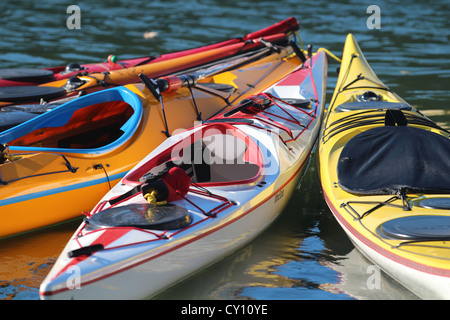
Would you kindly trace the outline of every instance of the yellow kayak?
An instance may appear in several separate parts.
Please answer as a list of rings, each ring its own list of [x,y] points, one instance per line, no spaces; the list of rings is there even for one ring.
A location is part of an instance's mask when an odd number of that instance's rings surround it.
[[[450,147],[449,132],[441,128],[389,89],[374,73],[353,36],[349,33],[345,43],[340,71],[335,90],[323,126],[318,148],[320,176],[324,197],[333,214],[356,247],[377,266],[419,297],[425,299],[450,299]]]
[[[172,81],[183,77],[173,77],[167,83],[173,87],[157,96],[142,83],[117,87],[92,93],[67,103],[0,134],[1,152],[0,163],[0,238],[10,236],[48,226],[81,216],[81,212],[90,210],[106,192],[146,155],[170,135],[193,126],[195,121],[205,120],[230,107],[245,96],[258,92],[284,77],[302,64],[302,60],[295,55],[292,47],[279,47],[279,52],[268,53],[255,59],[248,58],[238,60],[234,69],[220,73],[219,70],[227,70],[234,65],[229,62],[217,65],[203,72],[196,71],[197,84],[192,83],[182,88],[180,82]],[[150,79],[144,77],[144,81],[160,84]]]

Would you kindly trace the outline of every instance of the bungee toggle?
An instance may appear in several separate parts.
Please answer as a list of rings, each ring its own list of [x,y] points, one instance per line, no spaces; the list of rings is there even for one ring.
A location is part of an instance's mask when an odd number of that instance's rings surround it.
[[[148,181],[142,186],[142,194],[149,204],[158,205],[163,205],[168,202],[178,200],[182,198],[187,194],[190,185],[191,179],[184,170],[178,167],[173,167],[162,175]]]
[[[157,201],[157,196],[158,194],[156,190],[152,190],[151,193],[146,193],[144,196],[144,197],[148,202],[149,204],[154,205],[163,205],[167,204],[167,201]]]

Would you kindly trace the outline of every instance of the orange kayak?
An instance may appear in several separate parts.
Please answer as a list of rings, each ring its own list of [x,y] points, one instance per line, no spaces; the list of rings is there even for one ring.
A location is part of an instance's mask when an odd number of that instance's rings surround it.
[[[77,73],[69,77],[55,78],[55,80],[32,86],[9,86],[1,87],[0,81],[0,106],[28,104],[39,104],[59,101],[59,104],[65,102],[64,98],[75,97],[114,86],[122,85],[139,82],[138,74],[143,73],[150,77],[154,78],[190,69],[248,52],[271,44],[286,44],[288,40],[287,34],[299,29],[298,21],[294,18],[289,18],[269,27],[247,35],[241,38],[237,38],[203,47],[167,54],[143,63],[126,67],[112,67],[107,70],[103,68],[92,68],[95,72],[86,71]],[[113,65],[109,62],[108,66]]]
[[[146,155],[173,133],[193,126],[195,121],[207,119],[237,103],[242,96],[256,93],[278,81],[302,64],[302,60],[295,55],[291,46],[281,47],[279,52],[268,53],[255,60],[237,60],[239,67],[229,70],[230,63],[216,65],[214,73],[201,79],[197,72],[198,83],[184,87],[173,86],[175,90],[163,92],[158,100],[144,84],[140,83],[121,86],[95,92],[71,101],[15,127],[0,133],[0,142],[5,148],[0,156],[4,163],[0,165],[0,215],[3,221],[0,227],[0,237],[6,237],[52,225],[81,216],[81,212],[90,210],[106,192]],[[227,71],[220,73],[221,68]],[[22,158],[16,159],[17,154]]]

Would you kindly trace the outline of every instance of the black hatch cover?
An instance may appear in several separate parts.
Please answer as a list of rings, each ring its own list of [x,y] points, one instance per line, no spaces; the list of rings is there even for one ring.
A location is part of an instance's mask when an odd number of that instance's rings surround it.
[[[10,68],[8,69],[0,69],[0,79],[12,81],[28,82],[33,83],[43,83],[48,81],[52,81],[54,79],[54,75],[53,71],[49,70],[42,69],[20,68]]]
[[[385,222],[378,227],[378,233],[384,237],[394,239],[416,241],[426,240],[429,241],[450,240],[450,216],[428,215],[421,215],[417,216],[408,216],[390,220]]]
[[[51,99],[57,98],[65,94],[66,90],[63,88],[58,87],[40,86],[13,86],[9,87],[0,87],[0,101],[9,102],[16,102],[39,101],[41,98],[47,101]]]
[[[363,195],[376,194],[395,194],[402,190],[407,192],[440,193],[450,193],[450,139],[429,131],[413,127],[403,126],[386,126],[370,129],[353,137],[342,150],[337,167],[339,185],[347,192]]]
[[[120,227],[135,227],[144,229],[167,230],[180,229],[190,224],[192,220],[190,215],[187,210],[183,207],[176,205],[169,204],[161,206],[155,206],[148,204],[132,204],[123,206],[113,207],[94,214],[86,221],[90,227],[95,228]]]

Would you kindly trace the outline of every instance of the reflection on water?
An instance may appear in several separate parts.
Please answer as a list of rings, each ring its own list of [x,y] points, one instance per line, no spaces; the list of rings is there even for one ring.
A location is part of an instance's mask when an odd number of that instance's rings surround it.
[[[128,1],[121,0],[89,1],[75,1],[81,10],[81,29],[67,30],[67,3],[55,0],[0,2],[0,40],[0,68],[17,67],[42,67],[64,65],[73,61],[84,63],[103,61],[110,53],[124,59],[190,48],[245,34],[259,29],[291,16],[297,17],[302,27],[300,34],[305,45],[312,43],[314,48],[325,47],[340,56],[346,35],[350,32],[354,34],[372,67],[385,84],[441,126],[450,129],[449,94],[450,63],[449,36],[450,25],[448,0],[440,0],[405,5],[401,0],[376,1],[381,11],[381,29],[369,30],[366,25],[368,3],[359,0],[332,2],[321,0],[306,3],[295,0],[284,0],[277,2],[261,0],[220,0]],[[335,299],[414,299],[416,298],[382,273],[379,289],[369,289],[367,283],[371,265],[353,246],[332,216],[323,199],[317,179],[316,164],[312,162],[300,188],[295,193],[289,205],[277,221],[252,243],[220,262],[161,294],[156,299]],[[38,299],[38,286],[78,224],[71,223],[54,228],[0,242],[0,299]],[[335,71],[339,64],[330,59],[328,83],[328,102],[338,76]],[[156,37],[144,39],[145,32],[156,32]]]
[[[380,273],[380,286],[372,289],[370,285],[371,268],[372,264],[361,255],[353,246],[329,212],[325,202],[321,197],[320,189],[317,179],[316,162],[312,161],[311,165],[300,186],[292,198],[288,206],[277,221],[257,239],[239,251],[200,273],[158,295],[155,299],[236,299],[277,300],[313,300],[394,299],[418,299],[384,274]]]
[[[40,284],[55,262],[57,257],[64,247],[69,237],[80,223],[80,218],[60,225],[53,228],[45,229],[28,234],[5,239],[0,242],[0,299],[31,300],[39,299],[39,288]]]

